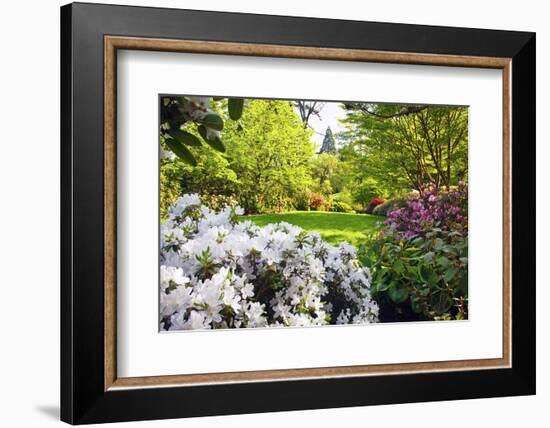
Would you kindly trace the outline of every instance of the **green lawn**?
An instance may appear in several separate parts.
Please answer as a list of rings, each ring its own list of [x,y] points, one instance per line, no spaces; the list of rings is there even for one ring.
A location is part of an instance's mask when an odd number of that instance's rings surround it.
[[[251,220],[261,227],[271,223],[286,222],[299,226],[308,231],[317,231],[328,243],[335,244],[346,241],[357,247],[365,241],[365,233],[371,232],[374,228],[376,223],[383,220],[383,217],[365,214],[355,214],[328,212],[309,211],[295,211],[275,214],[242,216],[242,220],[247,219]]]

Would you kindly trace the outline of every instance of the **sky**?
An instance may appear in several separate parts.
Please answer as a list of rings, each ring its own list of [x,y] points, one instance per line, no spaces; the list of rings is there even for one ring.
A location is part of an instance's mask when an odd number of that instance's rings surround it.
[[[312,116],[309,121],[309,125],[315,132],[314,139],[320,149],[327,127],[329,126],[334,134],[342,131],[345,129],[338,123],[338,119],[341,119],[345,117],[345,112],[341,107],[341,103],[333,102],[326,102],[320,113],[320,119],[316,116]]]

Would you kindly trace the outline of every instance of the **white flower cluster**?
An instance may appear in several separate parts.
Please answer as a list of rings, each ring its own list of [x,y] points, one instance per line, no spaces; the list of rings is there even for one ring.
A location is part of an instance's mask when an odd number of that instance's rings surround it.
[[[210,97],[187,96],[189,97],[183,97],[184,102],[182,109],[185,114],[193,121],[200,121],[210,114],[218,115],[215,111],[211,110],[211,106]],[[212,139],[219,136],[220,132],[212,128],[206,127],[206,133],[207,139]]]
[[[170,210],[168,220],[161,226],[160,317],[161,329],[170,330],[283,326],[307,326],[331,324],[370,323],[378,321],[378,306],[371,298],[369,290],[370,276],[368,269],[359,266],[354,247],[344,243],[337,247],[326,244],[317,233],[307,233],[297,226],[281,223],[259,227],[249,221],[237,222],[237,216],[244,213],[239,207],[227,207],[216,213],[201,204],[198,195],[188,194],[179,198]]]

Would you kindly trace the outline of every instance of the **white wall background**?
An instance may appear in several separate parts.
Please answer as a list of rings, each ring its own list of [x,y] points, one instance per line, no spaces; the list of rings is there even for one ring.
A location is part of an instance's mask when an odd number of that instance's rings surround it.
[[[58,425],[59,369],[59,38],[59,6],[64,3],[57,0],[4,1],[0,7],[1,56],[0,83],[0,323],[1,340],[0,365],[0,420],[3,427],[41,427]],[[550,181],[548,130],[544,125],[550,112],[546,100],[550,93],[549,68],[550,34],[544,2],[534,0],[512,1],[491,1],[467,0],[445,4],[440,1],[396,0],[389,2],[326,1],[312,0],[280,0],[267,2],[210,0],[202,3],[180,0],[119,1],[128,4],[349,19],[537,31],[537,81],[538,201],[537,284],[538,396],[508,398],[295,412],[165,421],[143,422],[140,426],[234,427],[331,426],[349,426],[468,427],[489,425],[498,427],[541,426],[549,419],[544,407],[550,403],[549,332],[549,315],[543,305],[550,296],[547,286],[550,278],[545,268],[550,252],[545,244],[550,238],[547,212],[550,208],[547,185]],[[26,113],[30,102],[37,108],[31,116]]]

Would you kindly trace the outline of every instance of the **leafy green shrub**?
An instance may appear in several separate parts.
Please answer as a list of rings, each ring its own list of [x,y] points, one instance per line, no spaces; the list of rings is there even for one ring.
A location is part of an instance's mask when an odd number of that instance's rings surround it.
[[[352,205],[353,201],[353,199],[350,192],[345,189],[341,192],[337,193],[331,195],[332,199],[337,201],[341,201],[347,203],[348,205]]]
[[[350,213],[355,212],[352,206],[344,202],[336,200],[333,200],[330,209],[330,211],[335,212]]]
[[[360,249],[361,261],[371,269],[372,279],[371,292],[381,306],[381,320],[385,321],[382,307],[384,301],[399,305],[408,304],[414,313],[421,319],[437,320],[446,319],[467,319],[468,285],[468,249],[467,232],[450,231],[434,228],[421,236],[410,239],[401,239],[399,234],[386,229]]]
[[[360,212],[363,208],[361,204],[354,202],[354,200],[350,190],[346,188],[343,188],[341,192],[333,194],[332,196],[332,200],[335,201],[340,201],[345,203],[352,207],[353,211]]]
[[[365,209],[370,203],[372,199],[380,195],[384,195],[385,193],[384,189],[380,187],[379,183],[374,180],[370,178],[365,178],[358,184],[353,187],[352,194],[354,201],[359,204]]]
[[[160,192],[159,196],[160,210],[160,215],[161,221],[167,219],[168,209],[177,199],[181,194],[182,191],[180,183],[178,179],[179,171],[177,167],[167,160],[163,159],[160,165]]]
[[[295,210],[304,211],[309,211],[310,209],[310,199],[311,191],[308,189],[301,191],[296,194],[293,201],[293,207]]]

